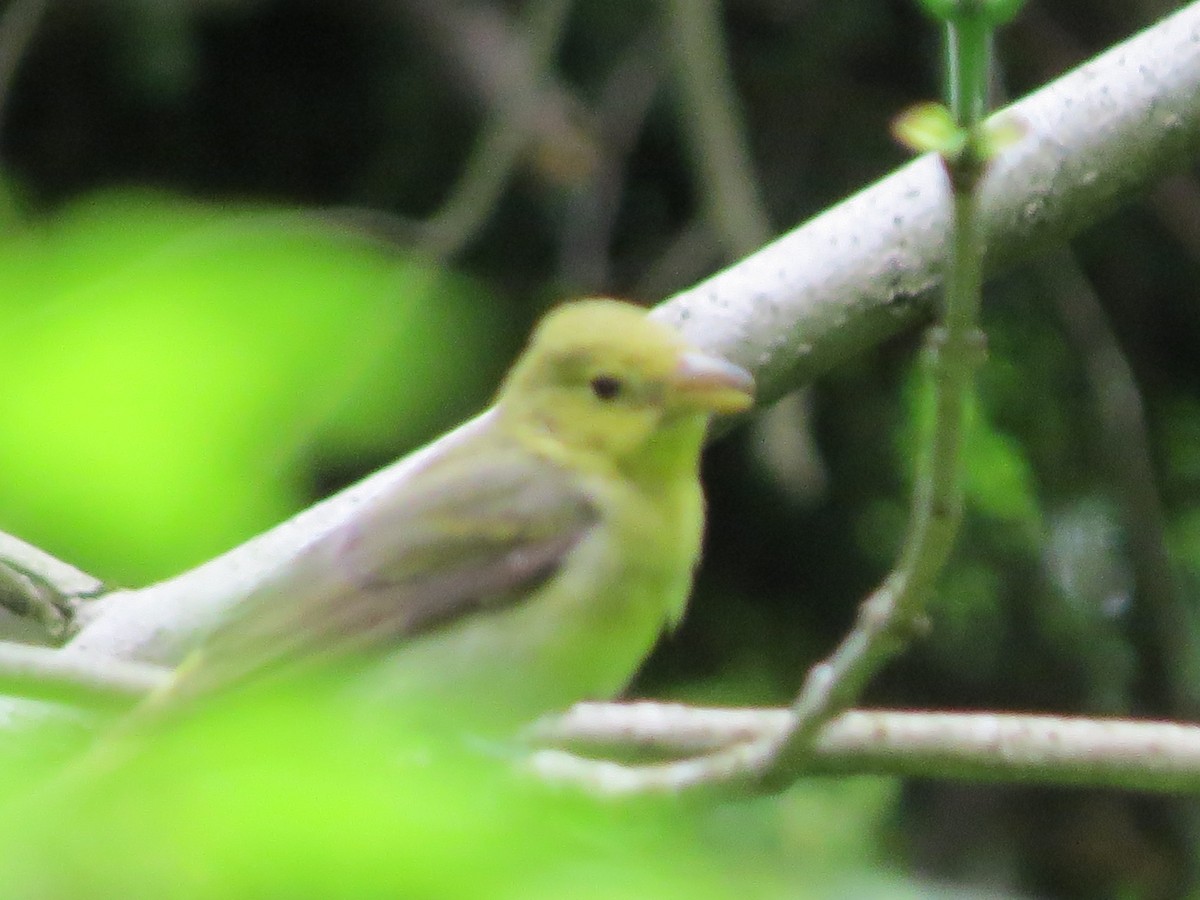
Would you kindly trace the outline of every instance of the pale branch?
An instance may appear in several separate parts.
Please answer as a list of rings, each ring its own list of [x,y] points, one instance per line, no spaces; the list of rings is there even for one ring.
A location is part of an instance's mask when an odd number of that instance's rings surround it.
[[[730,268],[665,303],[655,314],[678,325],[698,347],[724,355],[754,371],[763,402],[779,397],[840,360],[858,354],[924,317],[939,277],[947,226],[947,199],[940,163],[931,155],[906,166]],[[1194,3],[999,114],[1019,117],[1029,135],[996,163],[982,197],[981,214],[990,269],[1042,251],[1047,244],[1062,241],[1188,158],[1200,144],[1200,3]],[[199,568],[147,589],[112,593],[85,608],[92,614],[65,651],[88,650],[128,659],[175,663],[244,596],[262,587],[311,541],[345,521],[405,477],[415,461],[409,457]],[[463,425],[465,431],[478,427],[478,419]],[[436,452],[440,441],[421,452]]]
[[[817,735],[803,775],[853,774],[935,777],[987,782],[1101,786],[1161,793],[1200,793],[1200,726],[1165,722],[1017,714],[866,710],[850,710],[827,722]],[[531,738],[549,749],[534,751],[527,764],[546,780],[577,785],[604,795],[674,792],[702,788],[726,790],[761,773],[773,761],[761,751],[789,728],[793,714],[788,709],[715,709],[651,703],[628,704],[581,704],[562,716],[539,723]],[[581,754],[630,747],[677,758],[643,765],[615,763]]]
[[[658,314],[680,327],[695,344],[748,367],[755,375],[763,402],[779,397],[844,359],[854,357],[926,316],[940,281],[949,229],[950,206],[940,160],[928,154],[833,207],[754,254],[663,304]],[[988,273],[1063,242],[1194,156],[1200,144],[1200,3],[1193,3],[991,117],[1023,122],[1028,135],[994,162],[982,193],[980,215]]]
[[[705,755],[664,762],[639,765],[579,756],[565,751],[550,749],[536,751],[523,761],[523,767],[535,777],[550,784],[573,785],[598,796],[614,798],[634,795],[679,794],[703,789],[720,794],[739,793],[751,773],[763,769],[770,757],[763,753],[763,743],[738,743]]]
[[[1200,726],[1161,722],[1013,714],[867,710],[851,710],[826,723],[816,738],[803,775],[854,774],[906,775],[1008,783],[1015,782],[1101,786],[1157,792],[1200,793]],[[563,715],[540,721],[529,733],[530,740],[543,747],[528,758],[528,768],[546,780],[577,785],[605,795],[675,792],[704,788],[728,791],[759,776],[773,760],[761,750],[789,728],[794,714],[788,709],[760,708],[726,709],[643,702],[579,704]],[[124,708],[165,685],[172,675],[166,668],[0,642],[0,690],[33,699],[68,702],[76,706]],[[615,751],[677,758],[647,765],[621,764],[582,755]]]
[[[741,708],[701,707],[678,703],[641,700],[625,702],[581,702],[563,713],[539,719],[528,731],[526,737],[532,744],[580,753],[605,754],[613,750],[639,750],[647,753],[676,755],[708,753],[739,743],[761,740],[783,733],[795,715],[789,709],[753,707]]]
[[[30,700],[56,701],[84,707],[130,707],[153,691],[165,685],[171,676],[171,670],[156,665],[119,660],[106,655],[77,653],[67,654],[51,649],[0,641],[0,693]]]
[[[104,591],[104,585],[93,577],[8,534],[0,532],[0,606],[23,619],[36,623],[41,628],[41,637],[48,643],[57,642],[64,637],[77,615],[80,604]]]

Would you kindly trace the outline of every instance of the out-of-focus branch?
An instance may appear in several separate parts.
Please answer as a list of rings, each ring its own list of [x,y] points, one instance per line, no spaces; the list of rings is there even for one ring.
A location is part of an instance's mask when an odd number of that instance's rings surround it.
[[[716,0],[670,0],[664,6],[667,43],[675,62],[675,83],[681,103],[681,122],[704,202],[706,215],[731,259],[742,256],[764,245],[774,234],[759,196],[744,131],[738,115],[739,105],[724,44],[720,2]]]
[[[617,219],[629,157],[635,147],[662,81],[661,41],[642,38],[633,42],[614,63],[605,80],[594,107],[598,154],[596,163],[588,177],[573,191],[563,215],[559,271],[560,280],[568,286],[581,286],[589,293],[605,289],[609,282],[610,245],[613,227]]]
[[[165,685],[171,676],[171,671],[155,665],[119,660],[106,655],[66,654],[55,650],[0,641],[0,694],[19,696],[25,699],[66,702],[87,707],[129,707],[153,691]]]
[[[470,13],[452,4],[433,4],[409,0],[407,6],[447,55],[454,57],[487,102],[488,115],[463,172],[442,207],[423,225],[421,242],[436,259],[455,256],[487,220],[511,176],[532,143],[561,147],[586,154],[587,142],[571,120],[567,94],[550,90],[548,73],[571,8],[572,0],[538,0],[530,4],[519,28],[508,25],[494,10],[480,8]]]
[[[850,710],[827,722],[815,738],[804,774],[865,773],[938,777],[991,782],[1102,786],[1157,792],[1200,792],[1200,727],[1164,722],[1006,714]],[[605,795],[675,792],[698,788],[727,790],[771,763],[761,752],[790,727],[792,712],[782,709],[713,709],[638,702],[634,704],[581,704],[561,717],[540,722],[531,738],[546,749],[535,751],[528,765],[547,780],[575,784]],[[594,752],[609,753],[615,748],[677,758],[650,764],[621,764],[580,755]]]
[[[718,266],[723,258],[723,250],[705,219],[697,216],[683,226],[641,276],[634,289],[634,295],[641,297],[655,297],[701,277]]]
[[[1158,714],[1195,718],[1200,697],[1196,683],[1195,615],[1179,594],[1172,578],[1165,523],[1148,439],[1142,399],[1134,375],[1094,291],[1072,255],[1064,249],[1039,265],[1036,271],[1056,302],[1063,326],[1080,355],[1096,411],[1102,448],[1107,458],[1129,545],[1136,590],[1132,617],[1140,646],[1141,665],[1148,670],[1147,685],[1153,696],[1140,698],[1145,708]]]
[[[20,63],[33,39],[48,4],[48,0],[12,0],[0,17],[0,134],[3,134],[4,120],[13,83]]]
[[[512,22],[499,7],[456,0],[401,0],[391,6],[392,13],[423,35],[429,46],[453,67],[453,84],[481,108],[490,112],[505,110],[522,118],[532,101],[541,106],[541,115],[534,121],[540,138],[553,139],[561,122],[561,111],[573,107],[574,101],[562,85],[552,83],[538,61],[547,38],[552,52],[562,25],[561,20],[569,11],[571,0],[543,0],[528,7],[523,23]]]
[[[1200,181],[1193,174],[1177,173],[1164,180],[1149,197],[1149,202],[1164,227],[1194,261],[1200,260]]]

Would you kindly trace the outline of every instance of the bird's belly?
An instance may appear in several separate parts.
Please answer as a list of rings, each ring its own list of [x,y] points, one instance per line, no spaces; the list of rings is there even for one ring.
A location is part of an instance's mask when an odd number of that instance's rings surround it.
[[[609,698],[623,689],[687,595],[695,550],[674,546],[665,554],[614,553],[608,534],[599,529],[575,547],[555,576],[527,597],[461,618],[451,625],[414,638],[404,649],[376,666],[362,684],[371,703],[396,703],[487,729],[515,729],[548,712],[560,710],[580,700]]]

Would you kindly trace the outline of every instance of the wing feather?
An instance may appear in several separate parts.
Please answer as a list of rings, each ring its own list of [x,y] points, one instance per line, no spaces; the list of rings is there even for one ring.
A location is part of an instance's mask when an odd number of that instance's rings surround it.
[[[556,572],[570,552],[599,521],[596,505],[567,473],[514,445],[487,448],[488,465],[455,465],[472,447],[463,445],[454,456],[433,462],[391,495],[381,497],[352,523],[331,531],[301,553],[281,577],[241,603],[231,618],[212,635],[184,679],[189,693],[206,691],[261,673],[284,671],[389,647],[478,610],[521,601]]]

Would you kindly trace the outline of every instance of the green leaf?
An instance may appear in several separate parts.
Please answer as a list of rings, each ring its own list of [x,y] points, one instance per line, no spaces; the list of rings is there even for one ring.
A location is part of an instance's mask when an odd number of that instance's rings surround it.
[[[891,132],[898,142],[917,153],[935,152],[949,159],[957,158],[966,146],[968,136],[966,131],[958,126],[948,109],[942,104],[930,102],[911,107],[900,114],[891,122]]]

